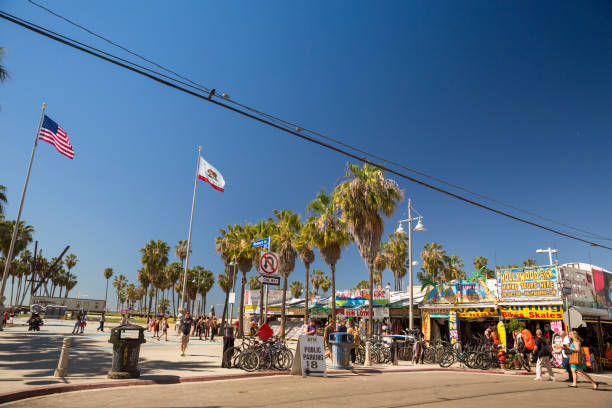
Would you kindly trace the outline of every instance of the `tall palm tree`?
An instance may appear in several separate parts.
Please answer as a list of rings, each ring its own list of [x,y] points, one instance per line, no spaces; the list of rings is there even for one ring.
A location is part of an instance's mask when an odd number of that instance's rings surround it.
[[[368,289],[369,284],[368,281],[364,280],[358,282],[354,289],[357,290],[364,290]]]
[[[289,288],[293,298],[298,299],[301,295],[303,291],[303,286],[301,282],[299,281],[296,281],[292,282]]]
[[[320,285],[320,287],[323,293],[326,294],[329,290],[332,285],[332,283],[330,279],[326,274],[322,279]]]
[[[19,223],[16,239],[13,250],[13,260],[31,243],[34,230],[33,226],[27,225],[22,219]],[[0,219],[0,251],[5,259],[8,257],[8,253],[12,236],[15,226],[15,220],[6,220]]]
[[[69,293],[77,284],[77,278],[76,276],[72,274],[67,272],[66,277],[67,278],[65,282],[65,293],[64,297],[67,298]]]
[[[407,273],[406,263],[408,256],[408,239],[405,234],[394,233],[388,235],[388,241],[383,245],[384,257],[389,268],[394,273],[395,287],[396,291],[401,290],[401,280]]]
[[[310,278],[310,282],[315,291],[315,294],[318,295],[322,284],[328,277],[326,273],[321,270],[317,269],[314,269],[311,274]]]
[[[530,267],[537,266],[537,261],[533,259],[528,259],[523,261],[523,267]]]
[[[443,257],[444,262],[443,273],[446,281],[454,280],[459,279],[466,279],[466,274],[463,268],[464,264],[461,258],[453,254],[453,255]]]
[[[104,269],[103,273],[105,280],[106,278],[106,283],[105,302],[105,310],[108,310],[107,305],[106,307],[107,302],[108,288],[108,284],[109,280],[113,275],[113,268],[109,267],[108,267]]]
[[[187,240],[179,240],[177,244],[177,245],[174,246],[175,252],[175,256],[180,260],[182,265],[184,266],[184,262],[187,256]]]
[[[300,222],[300,216],[293,211],[284,209],[280,211],[273,210],[277,220],[276,225],[276,229],[271,238],[274,243],[278,246],[279,258],[279,263],[278,270],[283,279],[281,312],[280,335],[282,339],[285,335],[286,303],[287,282],[288,277],[295,267],[295,262],[297,255],[296,247],[298,238],[302,225]]]
[[[150,281],[149,276],[147,272],[146,267],[142,267],[138,270],[137,275],[137,279],[143,289],[144,300],[144,304],[145,308],[143,309],[146,309],[147,302],[147,298],[149,291]],[[148,315],[148,310],[147,313]]]
[[[442,276],[444,267],[444,258],[446,253],[442,246],[436,242],[426,243],[423,250],[420,255],[422,260],[422,270],[417,274],[420,280],[426,279],[426,278],[437,284],[443,281],[444,277]]]
[[[196,266],[194,270],[198,271],[199,279],[198,293],[199,293],[202,299],[199,312],[205,313],[206,307],[207,298],[207,294],[212,288],[214,284],[214,276],[212,272],[200,266]]]
[[[7,202],[6,189],[5,185],[0,185],[0,217],[1,219],[4,215],[4,208]],[[1,65],[0,66],[0,70],[2,70]]]
[[[315,227],[314,223],[309,223],[307,222],[303,224],[296,242],[296,247],[300,259],[305,267],[305,275],[304,284],[305,288],[304,293],[305,293],[304,324],[307,324],[309,320],[309,272],[311,264],[314,262],[315,256],[313,249],[315,244],[314,240],[317,229]],[[300,294],[302,289],[300,284]],[[294,282],[292,285],[298,283]]]
[[[172,294],[172,307],[173,315],[176,316],[175,292],[174,287],[180,278],[183,271],[183,267],[177,262],[172,262],[166,267],[165,271],[165,275],[167,283],[167,287],[171,290]]]
[[[372,337],[373,333],[373,264],[379,250],[384,229],[384,225],[382,216],[391,217],[403,196],[402,192],[393,180],[385,178],[383,172],[378,168],[365,164],[361,167],[348,163],[346,172],[347,180],[337,186],[334,192],[334,202],[342,212],[342,217],[357,244],[360,253],[363,259],[367,261],[369,272],[369,312],[368,337]],[[366,349],[366,364],[371,366],[371,357],[369,351],[369,340]]]
[[[339,210],[340,208],[335,203],[332,196],[328,195],[325,191],[320,191],[314,200],[309,203],[307,207],[311,214],[308,223],[312,232],[314,245],[319,251],[321,257],[330,268],[331,280],[332,322],[335,322],[336,308],[336,299],[335,272],[336,264],[340,258],[342,250],[350,244],[351,240],[351,236],[347,229],[347,224],[341,219]]]
[[[121,309],[121,300],[123,299],[124,295],[124,291],[128,281],[125,275],[121,274],[119,276],[114,278],[113,286],[115,287],[117,294],[117,311],[119,312]]]
[[[64,263],[69,273],[70,273],[73,267],[77,264],[78,260],[77,256],[75,254],[71,253],[72,254],[67,255],[65,259],[64,258]]]
[[[219,273],[218,276],[217,282],[220,287],[225,294],[226,295],[226,299],[223,312],[221,328],[224,329],[225,327],[225,317],[227,310],[227,300],[232,287],[232,277],[228,273],[227,268],[225,273]]]
[[[170,249],[166,242],[158,239],[157,241],[152,240],[148,243],[140,251],[142,255],[141,259],[141,263],[146,267],[146,271],[149,277],[150,283],[157,289],[158,289],[162,281],[163,272],[169,260],[168,255]],[[152,298],[150,297],[147,315],[151,309]],[[157,290],[156,291],[156,303],[157,301]]]
[[[494,271],[487,267],[488,261],[488,259],[482,256],[478,256],[473,259],[473,265],[476,271],[479,271],[483,266],[482,274],[488,279],[496,278],[495,277]]]

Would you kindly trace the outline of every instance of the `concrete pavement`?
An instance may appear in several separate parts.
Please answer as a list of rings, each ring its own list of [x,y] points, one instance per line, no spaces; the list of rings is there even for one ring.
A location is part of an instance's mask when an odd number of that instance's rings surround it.
[[[34,398],[4,404],[9,407],[39,408],[53,406],[82,408],[99,407],[103,400],[105,406],[128,406],[154,408],[161,407],[331,407],[345,406],[354,407],[418,407],[439,408],[473,406],[487,406],[504,407],[513,406],[610,408],[612,399],[612,388],[606,385],[599,391],[591,391],[589,384],[579,383],[579,389],[572,389],[562,382],[535,382],[533,377],[441,372],[420,372],[416,373],[360,374],[336,374],[327,378],[305,378],[290,376],[281,376],[252,379],[230,380],[172,385],[159,385],[84,391]]]

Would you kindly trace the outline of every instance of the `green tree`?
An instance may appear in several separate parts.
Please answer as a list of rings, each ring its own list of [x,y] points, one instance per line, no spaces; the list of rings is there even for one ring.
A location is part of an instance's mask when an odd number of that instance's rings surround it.
[[[325,279],[328,279],[327,274],[323,272],[324,271],[318,269],[314,269],[311,274],[310,278],[310,282],[314,290],[316,295],[319,295],[319,290],[321,286]]]
[[[380,249],[374,261],[373,266],[374,271],[373,272],[373,285],[377,286],[382,284],[382,275],[384,271],[387,267],[387,263],[388,261],[384,254],[384,249],[382,244]],[[368,289],[367,288],[362,289]]]
[[[453,254],[453,255],[443,257],[444,264],[443,271],[444,279],[447,281],[458,279],[466,279],[466,274],[463,268],[464,264],[461,258]]]
[[[388,234],[388,241],[383,246],[383,252],[386,263],[393,273],[394,277],[394,290],[398,291],[401,290],[401,280],[407,273],[406,263],[408,256],[408,239],[406,234],[401,234],[393,232],[395,233]]]
[[[78,281],[76,276],[70,273],[66,273],[65,290],[65,296],[63,297],[67,298],[70,291],[77,285]]]
[[[166,267],[165,271],[165,275],[167,283],[168,288],[172,291],[172,311],[174,316],[177,316],[176,309],[175,296],[175,292],[174,288],[176,284],[181,277],[183,272],[183,268],[181,264],[177,262],[172,262]]]
[[[4,208],[7,202],[6,189],[5,185],[0,185],[0,219],[4,217]],[[2,69],[0,64],[0,70]]]
[[[4,64],[2,64],[2,60],[3,58],[6,54],[6,48],[4,47],[0,47],[0,83],[4,82],[7,78],[8,80],[9,75]]]
[[[308,209],[311,214],[308,221],[309,229],[312,233],[314,245],[319,251],[321,257],[330,268],[331,277],[332,303],[332,322],[335,322],[336,309],[335,294],[336,290],[335,283],[335,273],[336,265],[341,256],[342,250],[348,246],[351,241],[351,236],[348,231],[346,223],[340,217],[339,207],[334,202],[333,197],[321,190],[314,200],[308,204]]]
[[[423,250],[420,254],[422,262],[422,269],[418,274],[418,278],[422,281],[427,278],[436,283],[436,284],[442,282],[444,278],[443,274],[444,266],[444,257],[447,255],[442,246],[436,242],[426,243]]]
[[[363,290],[368,289],[369,285],[368,281],[364,280],[363,280],[359,282],[358,282],[354,289],[355,290]]]
[[[276,218],[276,227],[274,232],[271,237],[273,242],[278,246],[279,258],[279,265],[278,269],[280,274],[283,279],[280,332],[281,339],[285,337],[286,310],[286,294],[288,287],[287,282],[288,278],[295,266],[295,261],[297,256],[296,245],[302,226],[299,215],[292,211],[284,209],[280,211],[274,210]]]
[[[482,256],[478,256],[473,259],[473,265],[476,271],[479,271],[483,266],[482,275],[484,276],[488,279],[492,279],[496,277],[494,271],[489,268],[488,269],[487,263],[488,265],[488,259]]]
[[[334,200],[336,204],[342,211],[342,217],[357,244],[360,253],[363,259],[367,261],[369,272],[369,297],[373,299],[373,266],[375,258],[378,254],[384,229],[384,225],[382,216],[391,217],[403,196],[402,192],[394,181],[384,177],[384,173],[378,168],[365,164],[362,167],[348,163],[346,172],[347,180],[336,187],[334,194]],[[373,325],[368,323],[368,338],[373,336]],[[369,350],[367,347],[366,364],[371,365]],[[369,302],[369,315],[373,317],[373,304]]]
[[[194,268],[196,273],[198,274],[199,284],[197,288],[197,291],[200,295],[202,299],[199,312],[205,313],[207,300],[207,294],[212,288],[214,284],[214,277],[213,273],[209,270],[202,267],[198,265]]]
[[[313,223],[306,222],[302,226],[296,243],[296,247],[300,259],[305,267],[305,275],[304,284],[305,288],[304,293],[309,293],[309,272],[311,264],[315,259],[315,255],[313,250],[315,237],[317,231],[316,230]],[[304,324],[307,324],[309,320],[309,297],[305,295],[305,303]]]
[[[258,276],[251,276],[248,281],[248,284],[249,290],[254,291],[252,290],[257,290],[261,289],[261,284],[258,279]]]
[[[117,311],[119,312],[121,309],[121,305],[123,302],[124,297],[125,299],[125,291],[127,283],[128,282],[126,276],[122,275],[117,276],[116,275],[114,279],[113,286],[115,287],[117,294]]]
[[[292,282],[289,288],[293,298],[296,299],[300,298],[301,295],[303,291],[303,284],[299,281],[296,281]]]
[[[150,282],[156,289],[155,293],[157,303],[157,289],[163,285],[163,280],[164,276],[163,273],[169,259],[168,254],[170,249],[166,242],[158,239],[157,241],[152,240],[148,243],[140,251],[142,255],[141,259],[141,263],[145,266]],[[150,298],[147,313],[148,315],[151,309],[152,298]]]
[[[537,266],[537,261],[533,259],[528,259],[523,261],[523,267],[532,267]]]
[[[332,285],[330,278],[326,275],[322,278],[320,285],[320,287],[323,293],[326,294],[329,290]],[[331,296],[333,297],[332,302],[333,303],[335,303],[335,296]]]
[[[107,310],[106,303],[107,305],[108,286],[109,279],[113,276],[113,268],[109,267],[105,268],[103,273],[105,280],[106,278],[106,283],[105,302],[105,310]]]

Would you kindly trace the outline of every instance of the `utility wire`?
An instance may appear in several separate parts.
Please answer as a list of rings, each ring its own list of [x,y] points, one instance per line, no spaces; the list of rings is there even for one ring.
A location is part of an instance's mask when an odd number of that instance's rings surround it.
[[[238,102],[232,99],[228,96],[222,96],[226,101],[275,122],[299,131],[309,133],[375,159],[380,160],[421,176],[486,200],[529,215],[570,229],[582,233],[576,235],[599,239],[603,240],[612,241],[612,238],[590,232],[555,220],[515,206],[468,189],[456,184],[448,182],[442,179],[405,166],[399,163],[365,151],[356,147],[294,123],[287,121]],[[150,71],[166,78],[174,80],[179,83],[209,93],[210,89],[155,62],[127,48],[48,8],[39,4],[32,0],[27,0],[32,4],[61,19],[112,45],[133,55],[189,83],[182,82],[155,71]],[[123,61],[131,64],[143,69],[145,68],[128,61],[115,57]],[[87,46],[75,40],[71,40],[83,45]],[[96,49],[96,51],[104,53],[103,51]]]
[[[119,58],[107,53],[95,51],[93,47],[88,46],[22,19],[5,12],[0,11],[0,17],[39,34],[76,49],[149,78],[155,81],[175,89],[181,91],[260,122],[339,153],[353,159],[373,166],[407,180],[467,203],[520,222],[575,240],[597,247],[612,250],[612,247],[607,246],[536,223],[496,209],[422,181],[381,164],[375,163],[365,157],[361,157],[342,149],[283,126],[270,120],[258,117],[253,114],[229,105],[223,101],[213,99],[211,94],[204,95],[158,77],[148,72],[122,62]]]

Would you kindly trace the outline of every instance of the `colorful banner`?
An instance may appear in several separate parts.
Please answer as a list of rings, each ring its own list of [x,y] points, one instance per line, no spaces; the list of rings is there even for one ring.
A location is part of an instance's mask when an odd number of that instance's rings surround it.
[[[605,272],[601,270],[593,269],[592,272],[594,280],[594,287],[596,295],[596,302],[598,303],[598,307],[604,309],[612,307],[612,274]]]
[[[501,314],[504,319],[521,318],[525,319],[546,320],[563,320],[563,309],[561,305],[499,305]]]
[[[593,282],[593,276],[591,271],[586,271],[571,267],[559,267],[559,272],[562,284],[562,287],[571,289],[571,293],[565,296],[571,305],[574,305],[588,307],[592,307],[596,300]]]
[[[497,325],[497,330],[499,338],[500,344],[505,352],[507,345],[506,330],[503,321],[500,320]]]
[[[424,311],[422,313],[422,331],[424,338],[424,340],[429,341],[431,336],[431,321],[429,313],[430,312]]]
[[[471,307],[469,308],[453,308],[459,317],[464,318],[474,318],[491,317],[498,316],[497,309],[494,307]],[[427,310],[433,317],[442,318],[448,318],[449,310],[451,309],[445,308],[428,308]]]
[[[476,281],[460,280],[455,280],[448,282],[444,282],[433,288],[430,287],[423,302],[425,304],[446,304],[473,303],[494,302],[495,299],[484,281],[480,279]]]
[[[511,298],[534,297],[549,298],[558,296],[557,273],[557,266],[548,266],[546,267],[531,267],[501,270],[497,273],[499,296],[503,299]]]
[[[369,318],[369,311],[366,307],[366,309],[336,309],[336,315],[341,315],[345,317],[351,317],[355,318],[358,317]],[[374,308],[373,311],[375,319],[381,319],[389,317],[389,308]]]
[[[450,310],[449,313],[449,336],[451,343],[451,344],[455,344],[459,339],[459,320],[457,314],[454,310]]]
[[[368,305],[369,295],[369,290],[357,290],[353,291],[342,291],[336,292],[336,304],[338,307],[353,306],[361,306]],[[388,291],[384,290],[373,290],[373,306],[386,306],[389,304],[390,296]]]

